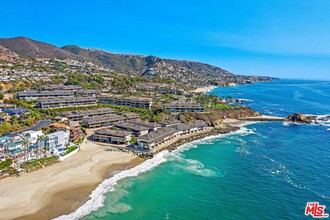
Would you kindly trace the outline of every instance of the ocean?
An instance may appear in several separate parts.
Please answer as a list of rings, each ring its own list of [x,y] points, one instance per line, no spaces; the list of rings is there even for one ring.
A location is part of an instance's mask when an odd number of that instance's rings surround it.
[[[93,193],[89,201],[72,214],[58,219],[72,219],[81,218],[85,220],[104,219],[191,219],[312,219],[304,215],[306,202],[315,201],[327,206],[326,212],[330,213],[330,122],[322,122],[322,125],[300,125],[292,123],[272,122],[265,122],[247,125],[235,133],[210,137],[187,144],[172,152],[162,152],[152,159],[130,170],[118,173],[113,177],[103,182]],[[330,82],[320,81],[286,80],[281,80],[268,83],[259,83],[217,88],[210,92],[221,97],[231,96],[245,100],[245,105],[249,106],[262,113],[277,116],[286,116],[296,112],[317,115],[330,115]]]

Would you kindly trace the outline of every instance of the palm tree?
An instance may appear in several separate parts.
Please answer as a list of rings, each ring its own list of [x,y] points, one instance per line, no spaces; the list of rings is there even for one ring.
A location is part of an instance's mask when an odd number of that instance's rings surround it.
[[[28,141],[27,141],[24,139],[23,138],[22,144],[25,149],[25,158],[28,162],[28,153],[29,145]]]

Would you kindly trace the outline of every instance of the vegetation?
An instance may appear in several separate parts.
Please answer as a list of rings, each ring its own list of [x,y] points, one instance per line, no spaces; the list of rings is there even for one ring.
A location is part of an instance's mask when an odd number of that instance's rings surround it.
[[[0,170],[2,170],[8,167],[12,164],[12,160],[10,159],[6,159],[5,161],[1,162],[0,163]]]
[[[130,141],[129,144],[133,144],[137,143],[138,140],[137,137],[133,136]]]
[[[221,103],[217,104],[211,104],[209,107],[211,109],[238,109],[238,107],[236,106],[232,106],[224,104],[220,104]],[[208,108],[208,107],[207,105],[206,108]]]
[[[29,170],[30,169],[38,169],[53,163],[57,162],[57,159],[54,157],[50,157],[46,158],[43,158],[26,162],[21,164],[21,168]]]
[[[66,151],[64,155],[62,156],[64,156],[72,152],[78,148],[77,146],[70,146]]]

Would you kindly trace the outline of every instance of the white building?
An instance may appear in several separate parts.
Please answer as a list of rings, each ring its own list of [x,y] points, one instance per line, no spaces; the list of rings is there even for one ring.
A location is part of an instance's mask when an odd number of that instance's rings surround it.
[[[36,144],[38,139],[38,137],[42,136],[44,135],[42,131],[37,131],[30,130],[22,132],[21,136],[27,140],[31,144]]]
[[[51,153],[56,154],[58,153],[60,148],[66,148],[66,147],[69,143],[69,136],[70,136],[68,132],[60,131],[59,131],[46,135],[44,135],[41,140],[38,141],[38,146],[42,147],[46,147]]]

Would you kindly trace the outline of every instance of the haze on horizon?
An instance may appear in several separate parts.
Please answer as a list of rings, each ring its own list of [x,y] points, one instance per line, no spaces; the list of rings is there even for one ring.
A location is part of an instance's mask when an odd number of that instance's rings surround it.
[[[0,37],[7,37],[24,36],[37,40],[61,46],[73,44],[83,47],[101,49],[111,52],[153,55],[165,58],[192,60],[212,64],[230,71],[236,74],[255,75],[266,75],[283,78],[321,79],[330,80],[330,2],[323,0],[318,1],[302,0],[273,0],[261,1],[256,0],[246,1],[240,0],[226,1],[222,0],[200,1],[176,1],[170,0],[164,3],[147,0],[142,2],[124,1],[109,1],[95,0],[91,2],[86,0],[68,2],[63,0],[45,2],[40,0],[28,1],[19,0],[2,2]]]

